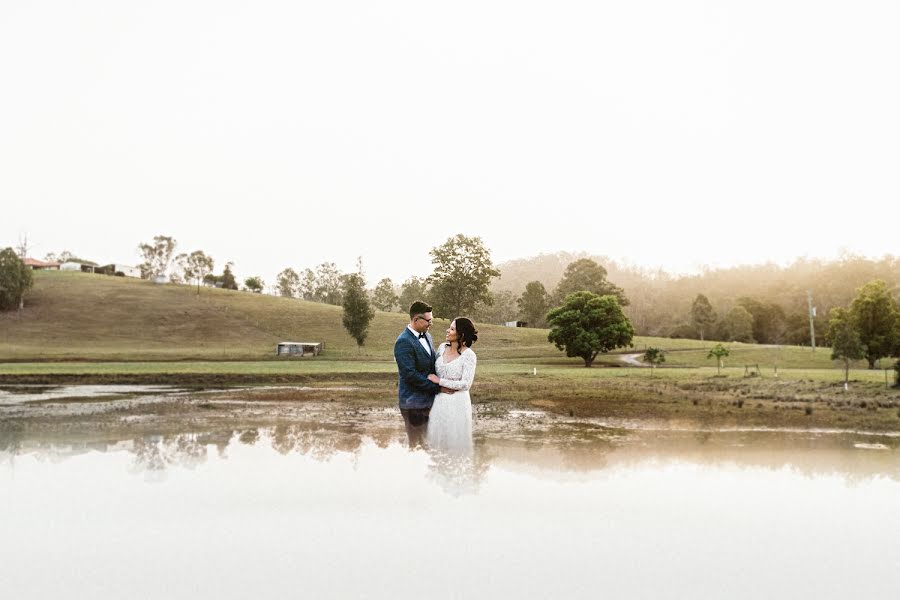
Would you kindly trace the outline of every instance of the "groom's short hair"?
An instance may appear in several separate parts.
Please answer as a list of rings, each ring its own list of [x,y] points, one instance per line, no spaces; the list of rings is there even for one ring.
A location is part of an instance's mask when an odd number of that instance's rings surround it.
[[[426,303],[418,300],[413,302],[409,309],[409,314],[410,318],[412,318],[419,314],[423,314],[428,312],[432,312],[433,307]]]

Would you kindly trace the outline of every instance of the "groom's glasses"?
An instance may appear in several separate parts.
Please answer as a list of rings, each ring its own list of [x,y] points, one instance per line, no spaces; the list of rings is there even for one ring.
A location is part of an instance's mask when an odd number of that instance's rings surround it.
[[[432,323],[433,319],[427,319],[421,316],[417,316],[416,319],[420,319],[425,321],[429,323]]]

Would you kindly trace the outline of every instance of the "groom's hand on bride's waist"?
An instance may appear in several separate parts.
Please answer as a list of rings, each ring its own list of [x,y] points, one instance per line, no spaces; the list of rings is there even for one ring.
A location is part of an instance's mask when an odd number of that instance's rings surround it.
[[[447,394],[454,394],[456,390],[450,388],[442,387],[440,388],[441,392]]]

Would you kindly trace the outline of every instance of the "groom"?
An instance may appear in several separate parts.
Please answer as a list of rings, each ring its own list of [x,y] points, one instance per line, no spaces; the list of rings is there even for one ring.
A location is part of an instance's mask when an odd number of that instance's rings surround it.
[[[399,408],[404,420],[410,448],[424,445],[429,415],[435,396],[441,389],[438,385],[428,380],[428,374],[435,374],[435,352],[429,331],[433,320],[432,307],[425,302],[416,301],[409,307],[410,323],[398,337],[394,346],[394,355],[399,371]]]

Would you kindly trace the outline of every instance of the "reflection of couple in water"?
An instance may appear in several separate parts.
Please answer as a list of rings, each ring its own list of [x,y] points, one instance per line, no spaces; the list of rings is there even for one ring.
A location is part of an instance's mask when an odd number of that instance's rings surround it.
[[[477,359],[471,347],[477,339],[477,331],[469,318],[458,317],[452,321],[446,332],[446,341],[435,350],[429,331],[433,322],[432,307],[424,302],[416,301],[409,307],[410,323],[397,339],[393,350],[399,372],[399,407],[405,423],[410,449],[423,448],[428,451],[432,459],[431,469],[443,486],[454,491],[475,487],[480,476],[479,469],[475,462],[472,435],[472,406],[469,391],[474,379]]]

